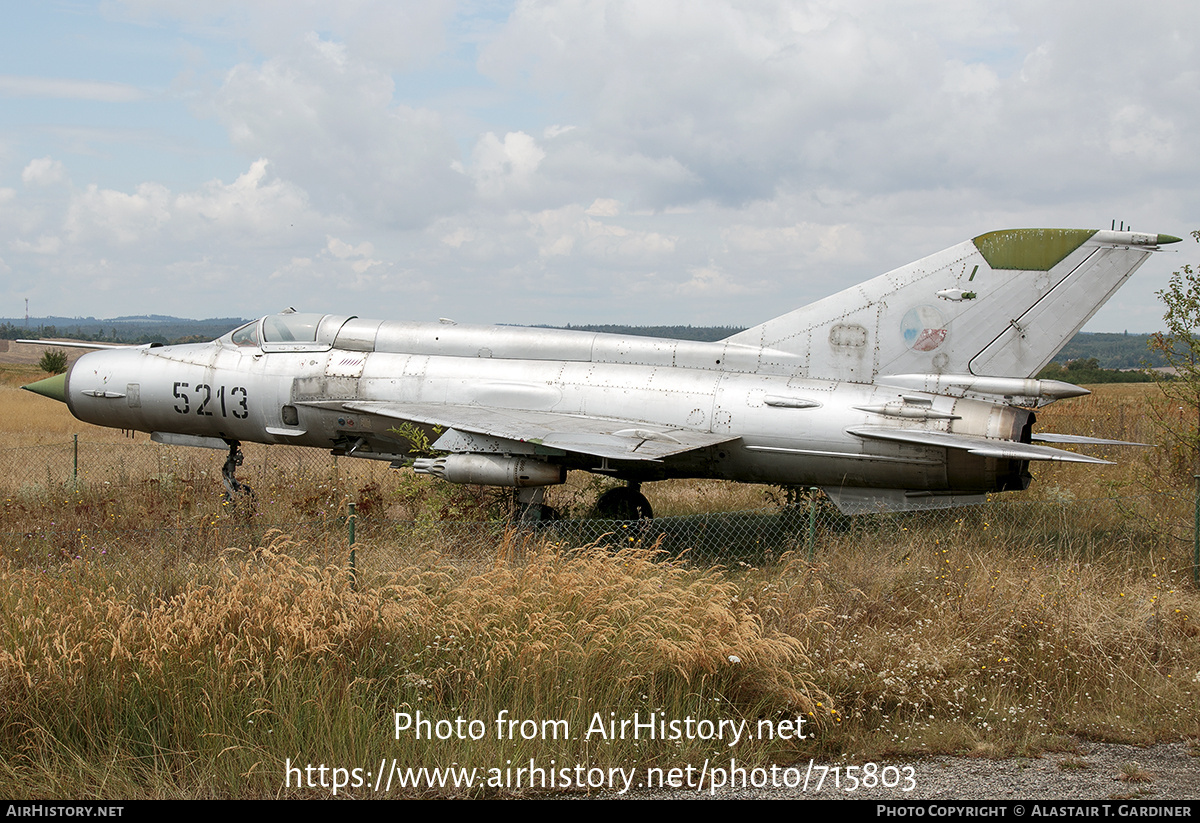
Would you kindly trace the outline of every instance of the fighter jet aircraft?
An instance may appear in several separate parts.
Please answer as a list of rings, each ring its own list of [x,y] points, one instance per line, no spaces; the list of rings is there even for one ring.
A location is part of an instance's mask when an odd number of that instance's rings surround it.
[[[228,449],[224,475],[230,495],[244,488],[235,477],[242,442],[300,445],[404,465],[451,482],[514,487],[529,511],[545,516],[544,487],[564,482],[569,468],[603,473],[628,482],[599,499],[598,510],[606,516],[631,519],[652,514],[639,483],[667,478],[700,477],[822,488],[845,513],[926,509],[982,502],[989,493],[1026,489],[1029,461],[1106,462],[1036,443],[1113,442],[1035,432],[1035,407],[1087,391],[1063,382],[1032,378],[1160,245],[1179,242],[1175,236],[1111,230],[1016,229],[987,233],[715,343],[529,328],[381,321],[287,310],[241,327],[210,343],[87,352],[66,373],[24,387],[65,402],[78,419],[98,425],[148,432],[158,442]]]

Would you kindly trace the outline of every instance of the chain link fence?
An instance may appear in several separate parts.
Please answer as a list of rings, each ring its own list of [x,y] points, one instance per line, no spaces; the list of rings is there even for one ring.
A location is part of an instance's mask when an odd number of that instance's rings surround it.
[[[387,463],[338,457],[309,449],[247,445],[238,477],[256,490],[253,500],[224,503],[220,474],[223,452],[139,442],[92,443],[72,442],[0,451],[0,489],[5,503],[0,524],[0,556],[25,566],[52,569],[83,563],[139,568],[148,580],[176,581],[232,549],[250,551],[282,533],[326,563],[348,564],[353,538],[357,568],[380,573],[430,551],[464,564],[512,562],[539,545],[655,548],[667,556],[728,565],[769,563],[787,554],[817,560],[850,542],[875,546],[882,552],[903,552],[918,544],[962,547],[1011,546],[1027,551],[1086,556],[1096,553],[1158,551],[1191,568],[1194,502],[1190,494],[1123,496],[1083,499],[1050,483],[1039,500],[1007,494],[982,506],[914,513],[844,516],[818,493],[777,494],[775,504],[748,511],[698,513],[627,522],[581,518],[517,524],[501,518],[464,520],[462,501],[429,501],[428,495],[466,494],[461,488],[389,469]]]

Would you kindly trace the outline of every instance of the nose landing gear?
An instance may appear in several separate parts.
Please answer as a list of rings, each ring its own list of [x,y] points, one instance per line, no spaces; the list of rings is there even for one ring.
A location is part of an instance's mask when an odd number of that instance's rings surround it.
[[[250,486],[237,480],[235,474],[237,468],[244,463],[244,455],[240,448],[240,441],[232,440],[227,440],[229,447],[229,454],[222,468],[222,477],[226,490],[224,497],[226,502],[234,502],[236,495],[247,495],[252,499],[254,494]]]

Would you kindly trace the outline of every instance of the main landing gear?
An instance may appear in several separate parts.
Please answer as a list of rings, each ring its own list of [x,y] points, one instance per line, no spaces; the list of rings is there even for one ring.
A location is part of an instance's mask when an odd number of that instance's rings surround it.
[[[650,502],[640,491],[640,483],[630,481],[628,486],[613,488],[603,493],[597,500],[594,508],[595,516],[602,519],[621,520],[632,520],[653,519],[653,514]]]
[[[554,521],[561,519],[560,512],[548,505],[544,504],[545,486],[517,488],[514,492],[513,520],[524,523]]]
[[[598,498],[593,508],[592,517],[605,520],[632,521],[653,519],[651,503],[640,491],[640,484],[630,481],[629,485],[608,490]],[[558,520],[562,517],[558,511],[544,503],[545,487],[515,489],[513,519],[520,522],[541,522]]]

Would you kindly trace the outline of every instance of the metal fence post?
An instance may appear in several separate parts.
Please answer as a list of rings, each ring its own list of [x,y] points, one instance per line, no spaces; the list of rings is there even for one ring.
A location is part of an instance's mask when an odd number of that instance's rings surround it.
[[[809,518],[807,544],[807,549],[808,561],[811,563],[814,557],[815,549],[816,513],[816,494],[818,490],[816,487],[811,487],[809,497]]]
[[[1200,473],[1193,476],[1196,483],[1195,492],[1193,542],[1194,546],[1193,563],[1193,573],[1194,585],[1200,586]]]
[[[351,581],[351,586],[352,590],[357,590],[356,555],[356,550],[354,549],[355,539],[355,525],[356,517],[355,508],[355,503],[351,502],[348,505],[348,537],[350,548],[350,556],[349,560]]]
[[[77,488],[78,466],[78,434],[73,434],[73,467],[72,484],[73,488]]]

